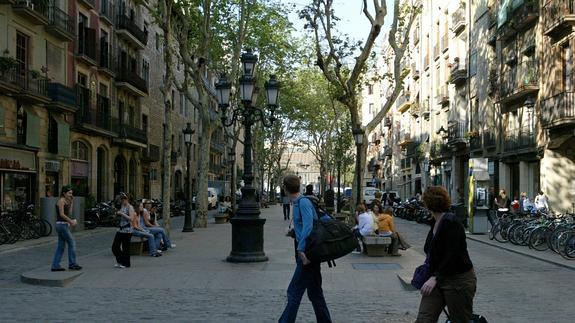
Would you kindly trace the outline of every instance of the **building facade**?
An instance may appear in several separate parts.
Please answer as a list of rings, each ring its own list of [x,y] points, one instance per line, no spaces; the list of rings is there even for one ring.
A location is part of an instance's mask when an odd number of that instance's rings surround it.
[[[384,188],[399,190],[402,198],[423,191],[430,184],[446,186],[455,201],[466,201],[468,196],[468,176],[471,160],[478,158],[487,161],[490,186],[492,193],[504,188],[512,199],[525,192],[532,200],[540,189],[549,196],[551,208],[560,212],[571,210],[575,194],[575,188],[572,183],[575,176],[573,140],[575,114],[570,94],[573,86],[573,30],[569,20],[575,16],[575,10],[571,1],[529,1],[525,0],[503,1],[421,1],[422,11],[412,31],[408,57],[402,67],[410,72],[404,83],[404,91],[384,120],[383,145],[374,150],[371,157],[383,153],[381,177]],[[386,171],[388,165],[399,165],[398,170]],[[402,155],[393,154],[395,147],[400,147]],[[364,94],[364,102],[371,100]],[[548,71],[544,76],[540,71]]]

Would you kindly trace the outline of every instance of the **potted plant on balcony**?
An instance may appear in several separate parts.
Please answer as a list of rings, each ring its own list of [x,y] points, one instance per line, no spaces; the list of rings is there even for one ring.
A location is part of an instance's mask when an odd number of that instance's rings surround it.
[[[2,74],[6,72],[16,68],[17,66],[17,62],[14,58],[7,56],[3,56],[1,57],[0,58],[0,73],[2,73]]]
[[[469,140],[473,138],[478,138],[479,136],[479,132],[477,131],[469,131],[464,134],[465,139]]]

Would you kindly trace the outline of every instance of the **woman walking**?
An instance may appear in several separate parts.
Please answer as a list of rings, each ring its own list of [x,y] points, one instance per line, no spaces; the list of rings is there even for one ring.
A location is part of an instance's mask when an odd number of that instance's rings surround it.
[[[131,224],[136,215],[133,207],[129,204],[128,197],[125,193],[120,193],[119,198],[121,203],[119,208],[116,212],[116,216],[120,216],[120,226],[114,238],[112,247],[112,251],[116,259],[116,268],[126,268],[131,266],[130,259],[130,242],[132,234],[132,228]]]
[[[473,312],[473,300],[476,290],[476,276],[467,250],[465,230],[463,226],[452,213],[447,213],[451,205],[451,201],[445,188],[438,186],[428,187],[423,196],[423,201],[425,205],[432,213],[434,221],[428,234],[424,248],[426,255],[427,275],[426,280],[421,289],[422,297],[416,323],[436,323],[443,309],[447,306],[451,322],[469,322]]]
[[[61,194],[59,199],[55,206],[57,215],[56,220],[55,229],[58,235],[58,243],[51,267],[51,271],[64,271],[65,269],[60,266],[60,264],[66,244],[68,245],[68,261],[70,270],[80,270],[83,268],[77,264],[76,257],[76,244],[69,227],[77,225],[77,220],[73,218],[72,214],[73,206],[73,189],[69,186],[64,186],[61,191]]]

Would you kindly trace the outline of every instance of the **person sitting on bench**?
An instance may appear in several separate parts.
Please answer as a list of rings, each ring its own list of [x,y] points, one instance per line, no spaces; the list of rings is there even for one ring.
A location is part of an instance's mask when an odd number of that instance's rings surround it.
[[[373,216],[368,212],[363,204],[358,204],[356,207],[356,213],[358,214],[357,219],[358,224],[353,231],[356,237],[361,241],[361,245],[363,248],[363,253],[367,253],[367,249],[364,243],[362,238],[366,236],[373,235],[374,231],[374,226]]]
[[[154,218],[152,223],[152,217],[149,210],[153,210],[153,206],[149,200],[146,200],[143,206],[143,210],[141,220],[141,226],[148,230],[155,236],[157,241],[162,241],[163,245],[160,249],[158,244],[157,246],[160,250],[165,251],[171,248],[175,248],[176,244],[173,244],[166,233],[165,229],[161,227],[156,219],[155,212],[154,214]]]
[[[138,237],[146,238],[148,242],[150,256],[154,257],[158,257],[162,255],[160,250],[157,249],[158,244],[159,246],[160,239],[156,239],[154,235],[147,229],[142,225],[141,219],[143,216],[143,206],[140,202],[135,209],[135,215],[132,221],[131,225],[133,229],[132,235]]]
[[[377,217],[378,229],[380,235],[385,235],[391,237],[391,244],[388,250],[388,254],[392,256],[400,256],[398,251],[399,247],[399,240],[398,235],[396,231],[394,220],[392,215],[394,211],[389,207],[385,207]]]

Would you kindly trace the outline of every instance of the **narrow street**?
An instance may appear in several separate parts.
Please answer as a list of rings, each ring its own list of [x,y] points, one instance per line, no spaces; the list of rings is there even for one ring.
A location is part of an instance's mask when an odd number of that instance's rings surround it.
[[[172,235],[178,247],[159,258],[132,256],[133,268],[126,270],[113,269],[114,260],[109,249],[114,229],[103,229],[78,236],[77,242],[84,273],[65,288],[35,286],[20,283],[17,276],[22,272],[39,268],[47,272],[55,245],[51,243],[0,253],[1,271],[0,295],[3,300],[3,309],[0,314],[0,321],[36,322],[41,321],[131,321],[152,320],[215,322],[272,322],[277,320],[286,302],[285,291],[293,270],[293,253],[291,242],[283,233],[288,224],[282,220],[280,207],[274,206],[262,210],[262,216],[267,218],[265,229],[265,251],[270,260],[264,263],[244,264],[233,264],[223,261],[230,250],[231,227],[227,224],[217,225],[211,220],[208,228],[185,234],[175,228]],[[469,250],[478,275],[478,290],[475,303],[475,311],[486,316],[490,322],[570,322],[575,312],[564,300],[575,298],[575,291],[564,286],[575,278],[575,272],[570,270],[468,240]],[[397,277],[397,273],[412,272],[416,265],[423,261],[422,246],[427,230],[426,226],[398,219],[397,227],[414,247],[398,258],[375,258],[352,254],[338,261],[335,268],[322,268],[325,294],[335,322],[413,322],[419,301],[419,292],[405,291]],[[310,302],[304,297],[297,322],[313,322],[314,317]],[[368,268],[374,264],[393,264],[395,269]],[[182,227],[183,217],[178,217],[173,220],[174,228]],[[150,306],[152,299],[157,299],[156,305]]]

